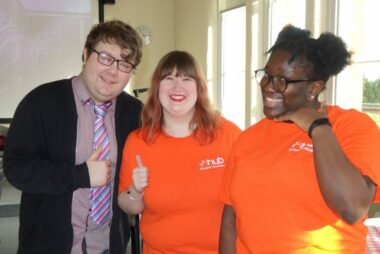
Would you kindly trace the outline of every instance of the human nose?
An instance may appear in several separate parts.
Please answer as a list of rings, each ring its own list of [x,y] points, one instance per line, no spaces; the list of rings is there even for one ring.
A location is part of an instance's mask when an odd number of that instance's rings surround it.
[[[176,77],[174,80],[173,88],[176,89],[177,89],[181,88],[182,84],[182,80],[180,78]]]
[[[117,73],[118,71],[118,62],[116,59],[113,63],[108,66],[108,68],[109,72],[113,73]]]

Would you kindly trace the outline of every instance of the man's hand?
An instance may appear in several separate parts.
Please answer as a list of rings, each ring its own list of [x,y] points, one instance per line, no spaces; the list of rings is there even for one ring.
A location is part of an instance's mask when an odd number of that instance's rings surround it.
[[[99,156],[102,150],[101,144],[90,156],[87,160],[86,162],[89,172],[90,179],[90,183],[91,187],[98,187],[103,186],[110,182],[111,180],[111,164],[109,160],[98,160],[98,156]]]

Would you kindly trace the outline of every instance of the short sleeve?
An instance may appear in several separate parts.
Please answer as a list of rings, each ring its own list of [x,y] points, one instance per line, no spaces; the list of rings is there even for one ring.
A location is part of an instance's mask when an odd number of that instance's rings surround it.
[[[380,133],[379,128],[371,118],[365,114],[354,110],[350,110],[340,118],[333,124],[333,128],[336,133],[337,138],[345,154],[354,166],[360,170],[362,174],[367,176],[378,186],[380,183]]]
[[[232,150],[235,143],[241,133],[241,129],[235,124],[232,122],[228,120],[223,118],[224,131],[229,133],[228,134],[228,140],[226,140],[226,143],[228,143],[230,148],[231,148],[230,153],[228,156],[226,167],[223,173],[222,179],[221,181],[219,197],[221,201],[225,203],[230,204],[229,197],[229,188],[231,179],[231,175],[233,170],[233,166],[230,159]]]
[[[232,205],[231,199],[230,196],[230,189],[233,172],[234,169],[233,160],[234,162],[233,158],[232,152],[227,162],[227,165],[223,174],[220,187],[219,198],[223,203],[230,205]]]

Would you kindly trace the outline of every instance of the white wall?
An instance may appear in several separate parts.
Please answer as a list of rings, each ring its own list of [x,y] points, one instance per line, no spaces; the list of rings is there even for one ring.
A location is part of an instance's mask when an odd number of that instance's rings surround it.
[[[104,13],[105,11],[104,19],[107,20],[115,18],[128,23],[134,27],[141,25],[145,25],[151,28],[153,33],[152,42],[143,48],[143,55],[142,60],[131,80],[127,88],[128,92],[135,88],[149,87],[151,76],[160,58],[165,54],[175,48],[175,0],[116,0],[115,5],[105,5]]]
[[[217,0],[176,0],[176,7],[175,18],[176,24],[175,43],[176,49],[188,51],[199,61],[203,71],[208,81],[210,96],[212,100],[216,103],[217,89],[217,69],[218,65],[217,61],[218,57],[218,51],[217,44],[218,40],[217,19]]]
[[[144,47],[142,61],[130,83],[126,89],[130,91],[135,88],[149,87],[151,76],[159,60],[162,56],[170,51],[175,49],[188,51],[199,61],[206,77],[210,82],[210,90],[214,101],[216,101],[216,95],[215,88],[216,84],[217,60],[217,50],[216,46],[217,40],[217,0],[116,0],[115,5],[105,5],[105,20],[115,18],[120,19],[135,27],[142,25],[150,27],[153,33],[152,43]],[[144,102],[144,94],[142,96]]]

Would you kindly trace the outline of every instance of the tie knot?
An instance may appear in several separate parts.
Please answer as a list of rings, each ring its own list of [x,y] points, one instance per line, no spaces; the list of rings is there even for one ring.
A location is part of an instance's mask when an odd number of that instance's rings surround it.
[[[94,101],[91,99],[89,99],[88,102],[90,106],[94,109],[95,114],[99,116],[104,117],[108,109],[112,104],[112,102],[107,102],[103,104],[99,105],[96,105]]]
[[[107,111],[107,107],[103,104],[104,105],[95,105],[94,108],[95,114],[100,116],[103,117],[104,117]]]

